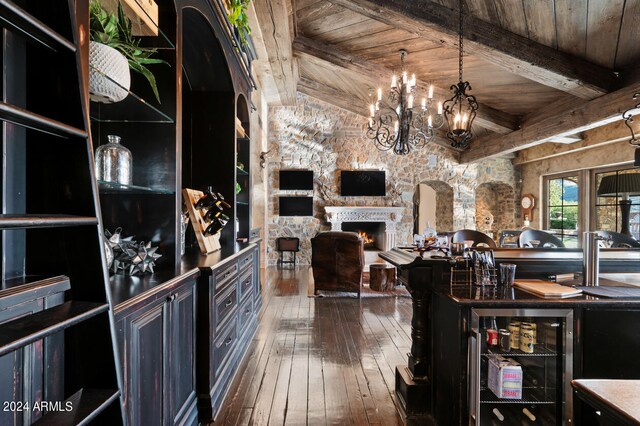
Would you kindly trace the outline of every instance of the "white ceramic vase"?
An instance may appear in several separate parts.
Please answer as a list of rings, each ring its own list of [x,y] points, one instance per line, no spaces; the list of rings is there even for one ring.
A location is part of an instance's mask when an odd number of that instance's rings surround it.
[[[118,102],[126,98],[130,85],[130,71],[127,58],[115,49],[103,44],[91,41],[89,48],[89,56],[90,74],[89,83],[90,99],[97,102],[108,103]]]

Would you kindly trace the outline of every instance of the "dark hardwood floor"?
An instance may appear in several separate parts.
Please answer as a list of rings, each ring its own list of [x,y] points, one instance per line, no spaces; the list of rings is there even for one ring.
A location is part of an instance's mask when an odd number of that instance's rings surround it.
[[[242,372],[237,375],[215,424],[236,425],[398,425],[402,424],[396,405],[397,401],[394,393],[395,365],[406,364],[406,355],[410,349],[411,298],[405,297],[365,297],[361,299],[345,297],[308,298],[309,267],[281,271],[271,267],[263,271],[264,305],[259,327],[242,367]]]

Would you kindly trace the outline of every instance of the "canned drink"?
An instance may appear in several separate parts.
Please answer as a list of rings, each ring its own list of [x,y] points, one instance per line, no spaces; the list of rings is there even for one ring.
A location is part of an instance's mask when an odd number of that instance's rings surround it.
[[[508,352],[510,351],[511,345],[511,332],[507,329],[500,329],[499,332],[499,343],[501,351]]]
[[[536,344],[537,342],[537,324],[534,322],[523,322],[522,321],[521,326],[528,326],[532,328],[533,332],[533,343]]]
[[[498,346],[499,343],[498,338],[498,330],[494,329],[487,329],[487,344],[490,346]]]
[[[513,322],[507,327],[511,334],[510,337],[510,348],[512,349],[516,349],[516,350],[520,348],[520,325]]]
[[[534,347],[533,328],[529,326],[522,325],[520,329],[520,351],[527,353],[534,353]]]

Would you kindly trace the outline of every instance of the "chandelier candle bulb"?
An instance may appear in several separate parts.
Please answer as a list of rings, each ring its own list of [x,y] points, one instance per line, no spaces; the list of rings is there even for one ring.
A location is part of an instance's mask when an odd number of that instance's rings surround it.
[[[397,88],[397,79],[395,75],[393,75],[392,78],[391,84],[391,88]]]
[[[433,85],[430,85],[429,88],[428,93],[428,97],[430,100],[433,99],[433,94],[434,88],[433,90]],[[440,107],[440,102],[439,105]]]
[[[370,107],[370,116],[373,117],[374,117],[375,113],[374,104],[371,104]]]
[[[426,108],[426,100],[424,97],[422,100],[422,105],[421,103],[422,109],[423,110],[427,109]]]
[[[412,95],[410,95],[408,99],[408,108],[411,109],[413,108],[414,96]]]
[[[397,134],[399,128],[399,124],[397,120],[396,119],[394,126],[394,130]]]
[[[378,101],[381,101],[382,99],[382,89],[380,88],[378,88]]]
[[[430,128],[434,127],[432,125],[432,118],[430,114],[428,117],[428,127]]]
[[[404,84],[408,83],[407,82],[407,75],[406,70],[404,73],[403,71],[402,82]]]
[[[438,102],[437,113],[438,115],[442,115],[443,113],[443,107],[442,102]]]

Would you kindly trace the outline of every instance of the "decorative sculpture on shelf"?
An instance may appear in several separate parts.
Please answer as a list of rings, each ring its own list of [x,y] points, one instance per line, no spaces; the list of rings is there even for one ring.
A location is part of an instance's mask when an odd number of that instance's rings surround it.
[[[154,273],[155,261],[163,255],[156,253],[158,247],[152,247],[150,242],[137,242],[133,240],[133,236],[126,237],[122,237],[122,228],[117,228],[113,234],[106,230],[105,233],[107,240],[113,251],[113,262],[110,269],[114,273],[120,273],[132,275],[143,274],[147,272]]]

